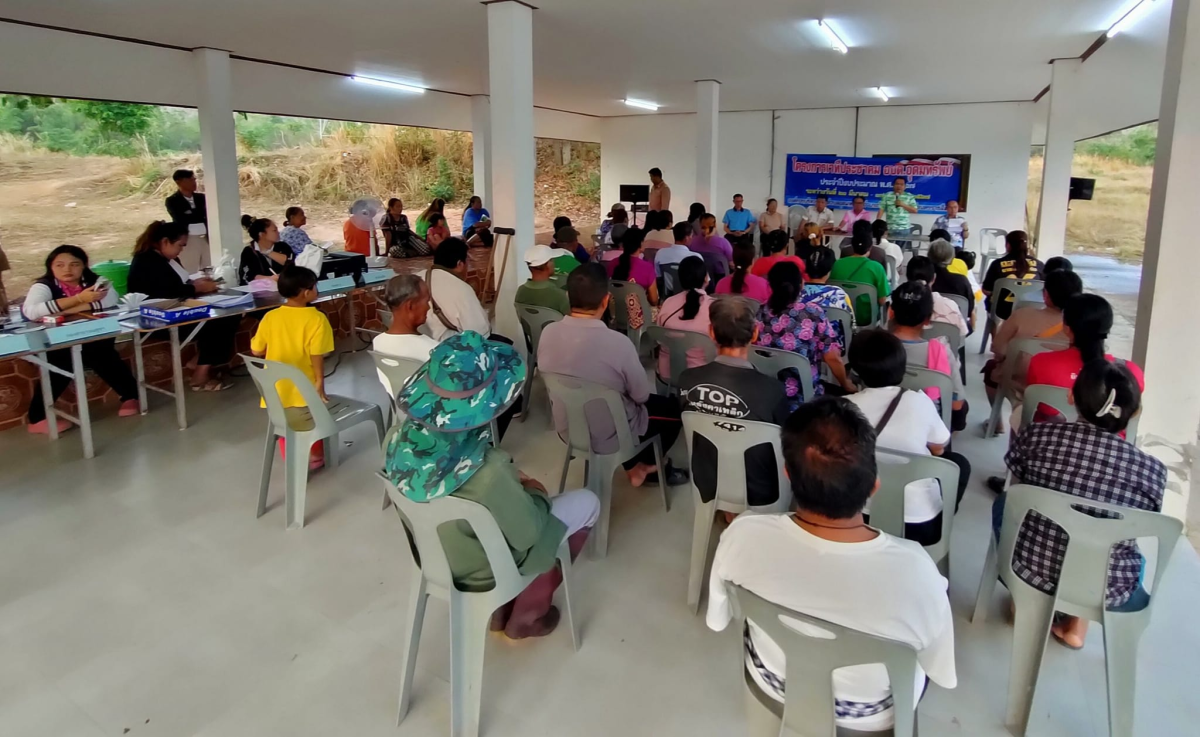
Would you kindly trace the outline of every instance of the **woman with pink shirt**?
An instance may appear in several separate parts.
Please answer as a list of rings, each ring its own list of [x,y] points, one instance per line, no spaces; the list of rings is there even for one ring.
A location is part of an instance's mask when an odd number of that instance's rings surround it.
[[[743,296],[756,301],[761,305],[769,299],[771,292],[768,280],[751,273],[751,268],[755,258],[755,250],[753,245],[748,243],[740,243],[733,248],[732,274],[721,279],[715,289],[715,294],[734,294]]]
[[[666,328],[700,333],[707,336],[710,328],[709,307],[713,298],[704,291],[708,278],[704,260],[697,258],[687,258],[679,263],[678,277],[683,291],[664,300],[656,321],[659,326]],[[659,349],[658,374],[662,377],[670,376],[670,355],[668,349],[664,346]],[[689,351],[687,358],[687,368],[693,368],[707,364],[703,351],[695,349]]]
[[[603,263],[611,280],[633,282],[644,288],[651,305],[657,305],[659,301],[656,282],[656,274],[652,263],[646,261],[642,258],[643,244],[643,232],[636,228],[631,228],[625,234],[622,240],[622,253],[619,258]]]

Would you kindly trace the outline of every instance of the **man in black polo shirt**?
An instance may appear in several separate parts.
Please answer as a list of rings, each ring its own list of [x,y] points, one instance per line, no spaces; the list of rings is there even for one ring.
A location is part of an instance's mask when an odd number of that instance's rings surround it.
[[[748,299],[734,296],[723,296],[710,303],[710,333],[719,348],[715,362],[684,371],[680,378],[684,410],[737,420],[782,424],[788,416],[786,396],[783,385],[779,381],[758,372],[748,360],[749,346],[756,340],[758,333],[754,306]],[[773,449],[768,445],[761,445],[746,451],[747,498],[751,507],[775,503],[779,498],[778,477]],[[711,501],[716,494],[717,451],[708,440],[696,435],[692,450],[692,472],[703,502]]]

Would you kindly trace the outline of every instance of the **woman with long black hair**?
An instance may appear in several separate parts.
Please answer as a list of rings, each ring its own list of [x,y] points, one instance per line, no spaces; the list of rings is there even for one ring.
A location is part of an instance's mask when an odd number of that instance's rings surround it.
[[[654,266],[642,258],[644,233],[638,228],[631,228],[621,237],[622,253],[617,259],[608,261],[604,264],[610,278],[616,281],[627,281],[636,283],[644,289],[651,305],[657,305],[659,301]]]
[[[22,306],[22,313],[29,321],[56,314],[68,315],[95,311],[116,306],[118,294],[90,270],[88,256],[84,250],[74,245],[61,245],[50,252],[45,261],[45,273],[31,286]],[[136,381],[126,364],[117,353],[113,339],[103,339],[83,344],[81,348],[84,367],[93,371],[118,394],[121,402],[119,414],[123,417],[139,413]],[[49,423],[45,411],[41,385],[37,383],[28,412],[28,431],[37,434],[49,434]],[[56,367],[70,372],[71,357],[69,348],[47,352],[47,360]],[[51,403],[70,385],[72,379],[51,371]],[[58,419],[57,432],[62,432],[70,427],[69,421]]]
[[[767,301],[771,293],[769,282],[765,278],[751,274],[751,268],[755,261],[756,255],[754,245],[740,242],[733,247],[732,273],[718,281],[715,290],[716,295],[729,294],[744,296],[761,304]]]
[[[1028,237],[1025,231],[1010,231],[1006,237],[1006,254],[990,264],[982,284],[982,290],[985,296],[985,304],[990,313],[992,295],[996,288],[996,281],[1000,279],[1025,280],[1042,280],[1044,264],[1031,255]],[[1007,294],[1003,303],[996,307],[996,316],[1007,320],[1013,309],[1013,295]]]
[[[692,255],[679,262],[678,275],[682,291],[664,300],[656,321],[659,326],[672,329],[689,331],[708,335],[710,326],[709,307],[714,298],[704,290],[708,281],[707,267],[702,257]],[[661,347],[659,353],[658,374],[663,377],[670,376],[670,356],[667,347]],[[687,367],[694,368],[706,364],[704,352],[697,349],[688,352]]]

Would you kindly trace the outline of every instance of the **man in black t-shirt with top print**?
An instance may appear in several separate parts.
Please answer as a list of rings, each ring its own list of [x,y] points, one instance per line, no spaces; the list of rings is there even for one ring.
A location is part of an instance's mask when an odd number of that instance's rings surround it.
[[[733,296],[722,296],[710,304],[710,332],[718,347],[718,356],[713,363],[686,370],[680,377],[684,409],[729,419],[782,424],[788,416],[786,396],[782,383],[758,372],[748,360],[749,347],[757,337],[755,310],[749,299]],[[779,500],[778,476],[773,449],[768,445],[761,445],[746,451],[747,499],[751,506],[767,505]],[[691,464],[696,486],[704,503],[715,498],[717,453],[711,442],[697,435],[693,444]]]

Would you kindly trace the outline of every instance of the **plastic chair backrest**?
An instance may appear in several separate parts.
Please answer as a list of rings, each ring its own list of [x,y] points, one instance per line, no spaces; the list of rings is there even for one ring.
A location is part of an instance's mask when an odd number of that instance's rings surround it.
[[[783,512],[790,509],[793,495],[784,469],[781,445],[781,429],[777,426],[769,423],[746,421],[689,411],[682,414],[685,439],[690,454],[697,434],[706,439],[716,448],[717,456],[716,499],[719,509],[738,512],[747,509],[747,478],[745,464],[745,452],[751,448],[768,444],[773,448],[778,476],[779,500],[768,507],[754,507],[759,511]]]
[[[542,330],[548,325],[563,319],[563,315],[555,310],[538,306],[516,303],[515,308],[530,350],[530,364],[536,363],[537,350]]]
[[[751,346],[748,355],[750,361],[759,372],[772,378],[779,380],[779,372],[789,368],[797,371],[799,375],[799,382],[803,401],[807,402],[812,400],[815,395],[815,389],[813,384],[811,363],[807,358],[796,353],[782,349],[758,346]]]
[[[826,318],[831,321],[835,320],[841,324],[845,341],[842,352],[844,357],[848,355],[854,331],[854,316],[852,312],[841,308],[831,307],[825,308]]]
[[[879,323],[880,317],[880,309],[878,293],[874,285],[863,283],[831,280],[827,283],[841,286],[851,300],[851,304],[857,309],[859,297],[868,297],[870,301],[870,312],[871,316],[870,325],[860,327],[870,327]]]
[[[885,256],[887,264],[887,276],[890,284],[894,287],[898,285],[898,265],[894,256],[889,255]]]
[[[1182,524],[1178,519],[1164,514],[1103,503],[1031,485],[1017,484],[1008,488],[998,548],[1001,577],[1010,586],[1020,578],[1012,571],[1012,561],[1020,527],[1029,512],[1033,511],[1049,519],[1065,531],[1069,537],[1056,592],[1056,599],[1088,612],[1094,621],[1101,621],[1104,613],[1111,548],[1119,542],[1139,538],[1157,538],[1158,547],[1152,593],[1156,593],[1182,531]],[[1100,518],[1087,513],[1084,509],[1107,511],[1117,518]]]
[[[870,500],[870,516],[871,526],[896,537],[903,538],[905,531],[905,489],[908,484],[921,480],[935,479],[940,482],[943,500],[942,534],[937,547],[949,542],[954,516],[953,512],[961,469],[954,463],[941,457],[917,454],[877,447],[877,470],[880,481],[880,489]]]
[[[449,495],[425,502],[416,502],[403,495],[383,473],[378,473],[386,485],[388,495],[393,503],[402,522],[410,533],[419,557],[419,565],[425,578],[434,585],[449,590],[455,588],[448,560],[438,532],[439,526],[466,521],[484,550],[498,588],[509,588],[522,578],[516,566],[508,543],[489,510],[478,503]]]
[[[788,208],[788,236],[793,235],[805,216],[807,211],[807,207],[802,205],[793,205]]]
[[[1032,423],[1038,406],[1044,404],[1053,408],[1063,415],[1067,422],[1075,422],[1078,418],[1078,413],[1074,405],[1068,400],[1069,392],[1068,388],[1039,384],[1027,386],[1024,392],[1022,405],[1021,428],[1026,428]]]
[[[633,295],[638,300],[643,312],[643,326],[648,326],[651,322],[651,307],[645,291],[641,286],[633,282],[612,280],[609,289],[611,297],[610,308],[613,318],[613,326],[623,330],[629,329],[627,301],[627,295]]]
[[[911,224],[911,234],[916,235],[923,235],[924,233],[923,224]]]
[[[669,386],[678,387],[679,377],[688,367],[688,353],[693,350],[702,350],[705,364],[712,362],[717,355],[717,345],[707,334],[653,325],[648,328],[647,332],[654,344],[667,350],[669,354],[669,376],[661,377]]]
[[[544,372],[542,376],[552,401],[561,404],[567,414],[569,442],[573,450],[583,453],[591,453],[591,435],[585,407],[594,402],[603,402],[609,412],[616,430],[620,453],[628,455],[636,445],[630,430],[622,398],[615,390],[600,384],[571,376]]]
[[[1031,357],[1044,352],[1064,350],[1070,346],[1066,339],[1021,338],[1010,342],[1006,349],[1004,363],[1002,367],[998,386],[1001,391],[1007,393],[1011,391],[1013,380],[1013,375],[1025,356]]]
[[[971,305],[968,299],[958,294],[947,294],[943,293],[943,296],[947,297],[956,303],[963,315],[964,320],[970,320]]]
[[[980,253],[992,256],[998,256],[1004,252],[1003,244],[1009,231],[999,228],[983,228],[980,232]]]
[[[925,327],[923,333],[926,340],[931,340],[937,337],[944,337],[949,343],[953,351],[956,355],[963,344],[963,338],[957,326],[949,323],[934,321]]]
[[[729,266],[729,260],[722,254],[710,252],[700,254],[705,262],[710,282],[710,289],[714,288],[719,281],[730,273]]]
[[[923,391],[928,388],[939,388],[942,418],[947,428],[952,428],[952,417],[953,383],[951,377],[947,374],[927,368],[909,366],[906,370],[901,386],[910,390]]]
[[[663,279],[664,293],[663,298],[671,296],[681,291],[679,281],[679,262],[664,264],[661,269]]]
[[[997,319],[997,310],[999,305],[1007,301],[1007,295],[1011,294],[1014,300],[1013,310],[1023,302],[1032,302],[1031,296],[1036,295],[1037,302],[1041,303],[1044,286],[1044,282],[1036,280],[1015,280],[1007,279],[997,279],[994,284],[990,307],[990,316],[993,320]]]
[[[335,424],[323,401],[309,378],[294,366],[248,355],[240,354],[250,374],[266,404],[269,418],[275,427],[281,431],[289,426],[287,416],[277,389],[277,381],[290,381],[295,385],[307,407],[315,424],[314,430],[332,430]]]
[[[835,714],[832,671],[845,667],[879,663],[886,667],[894,701],[896,737],[913,737],[915,717],[915,696],[913,688],[916,679],[917,657],[915,650],[907,644],[874,636],[802,614],[770,602],[739,586],[728,584],[740,618],[751,620],[776,643],[785,655],[787,684],[783,717],[784,733],[798,735],[835,735]]]
[[[427,362],[409,358],[398,357],[374,351],[369,351],[377,369],[386,376],[392,388],[392,400],[406,384],[413,374]]]

